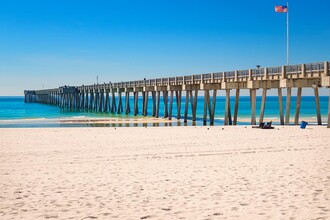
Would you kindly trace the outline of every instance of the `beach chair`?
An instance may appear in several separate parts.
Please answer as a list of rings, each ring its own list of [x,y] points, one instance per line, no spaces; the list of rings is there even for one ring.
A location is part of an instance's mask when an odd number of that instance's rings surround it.
[[[252,126],[252,128],[260,128],[264,127],[265,123],[263,122],[258,125],[260,126]]]
[[[269,122],[268,122],[261,127],[261,129],[273,129],[275,128],[270,125],[272,125],[272,121],[271,121]]]

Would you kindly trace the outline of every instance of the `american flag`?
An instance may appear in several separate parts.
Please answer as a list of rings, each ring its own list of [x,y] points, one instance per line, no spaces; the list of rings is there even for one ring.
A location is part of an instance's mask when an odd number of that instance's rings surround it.
[[[288,7],[286,6],[275,6],[275,12],[281,13],[285,13],[288,12]]]

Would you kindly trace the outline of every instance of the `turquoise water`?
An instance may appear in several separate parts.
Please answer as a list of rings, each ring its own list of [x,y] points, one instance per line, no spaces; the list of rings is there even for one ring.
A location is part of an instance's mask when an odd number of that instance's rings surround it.
[[[0,127],[11,127],[19,124],[22,125],[31,124],[25,119],[41,119],[45,120],[50,119],[88,118],[134,118],[133,114],[126,115],[125,113],[120,114],[102,113],[79,111],[69,111],[60,109],[56,106],[34,103],[24,103],[24,97],[0,97]],[[303,96],[301,103],[300,118],[316,118],[315,101],[313,96]],[[273,118],[275,122],[279,117],[278,98],[274,96],[267,97],[265,112],[265,118]],[[240,118],[250,118],[250,98],[247,96],[241,96],[240,98],[238,116]],[[225,101],[225,97],[217,97],[215,116],[215,125],[222,125],[223,123]],[[322,121],[327,121],[328,101],[328,97],[323,96],[320,98]],[[197,125],[201,125],[203,118],[203,108],[204,106],[203,97],[198,97],[197,108]],[[296,97],[292,97],[291,101],[290,117],[294,117],[295,109]],[[259,108],[260,110],[261,97],[257,97],[257,119],[258,121]],[[148,107],[148,115],[151,115],[152,111],[152,101],[150,96]],[[176,106],[176,101],[174,96],[173,105],[173,118],[177,115]],[[182,97],[181,112],[181,117],[183,117],[184,109],[185,97]],[[160,119],[164,114],[163,100],[161,98],[160,115]],[[138,103],[139,107],[139,112],[141,116],[142,98],[141,96]],[[231,97],[232,116],[235,99],[235,97]],[[39,121],[38,123],[33,125],[33,127],[41,127],[44,125]],[[131,112],[133,109],[133,97],[130,100]],[[249,124],[245,119],[238,124]],[[189,104],[189,111],[188,115],[191,116],[191,108]],[[79,125],[72,124],[64,126],[83,126]],[[285,108],[285,97],[283,97],[283,105]]]

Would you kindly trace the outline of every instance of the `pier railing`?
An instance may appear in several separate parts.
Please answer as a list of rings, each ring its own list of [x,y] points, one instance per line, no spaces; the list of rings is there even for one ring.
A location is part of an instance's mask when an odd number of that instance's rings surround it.
[[[201,74],[197,74],[185,76],[180,76],[164,78],[160,78],[141,80],[121,82],[87,85],[77,86],[77,90],[105,89],[115,89],[150,86],[163,86],[173,85],[194,84],[213,83],[228,82],[241,82],[267,80],[279,80],[286,77],[290,79],[295,78],[320,78],[322,74],[329,76],[330,68],[327,64],[328,70],[325,70],[325,62],[318,62],[316,63],[312,63],[296,65],[282,66],[252,69],[220,72]],[[37,94],[45,94],[49,92],[54,92],[60,90],[56,88],[57,89],[33,90]]]
[[[181,76],[165,78],[160,78],[144,80],[132,81],[120,83],[107,84],[101,88],[105,89],[110,87],[113,88],[142,87],[147,86],[161,86],[174,85],[191,84],[214,83],[225,81],[235,82],[236,81],[249,81],[249,72],[251,72],[252,80],[274,80],[274,76],[277,76],[277,79],[280,79],[280,76],[283,75],[283,69],[280,65],[276,67],[272,67],[255,69],[232,71],[219,72],[202,74],[197,74],[185,76]],[[285,74],[291,78],[300,78],[307,77],[316,78],[321,77],[321,74],[324,73],[324,63],[318,62],[320,63],[313,63],[309,64],[297,65],[284,66]],[[304,71],[305,76],[303,76],[303,65],[305,65]]]

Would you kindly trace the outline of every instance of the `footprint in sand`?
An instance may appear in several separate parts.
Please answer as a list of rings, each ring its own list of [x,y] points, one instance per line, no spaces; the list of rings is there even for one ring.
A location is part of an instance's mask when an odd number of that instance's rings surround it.
[[[223,213],[215,213],[212,215],[217,216],[223,215]]]
[[[88,216],[83,218],[82,219],[82,220],[85,219],[97,219],[97,217],[93,216]]]

